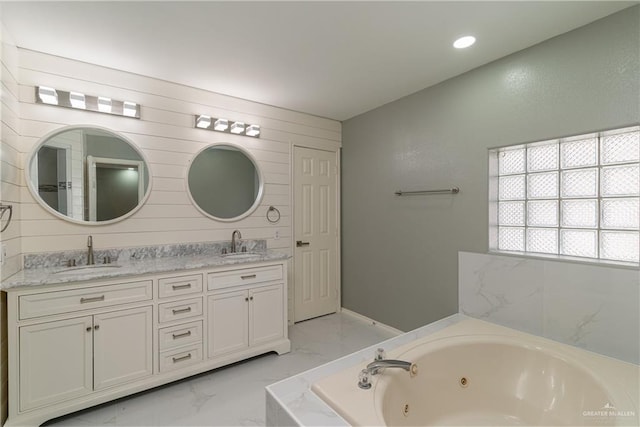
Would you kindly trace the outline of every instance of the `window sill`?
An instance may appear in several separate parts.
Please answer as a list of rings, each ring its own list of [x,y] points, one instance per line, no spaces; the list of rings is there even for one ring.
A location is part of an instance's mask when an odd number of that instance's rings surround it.
[[[640,265],[636,263],[616,261],[607,260],[591,259],[561,255],[532,253],[528,252],[506,251],[501,251],[493,249],[490,249],[487,254],[521,258],[526,258],[550,261],[571,263],[576,264],[619,268],[640,271]]]

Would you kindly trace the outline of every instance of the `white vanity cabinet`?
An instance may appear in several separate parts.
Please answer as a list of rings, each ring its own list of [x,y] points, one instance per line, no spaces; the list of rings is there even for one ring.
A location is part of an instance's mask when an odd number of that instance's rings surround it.
[[[37,425],[56,417],[271,351],[282,354],[291,350],[287,336],[286,289],[286,260],[266,262],[133,276],[122,279],[87,280],[56,285],[26,286],[6,289],[9,373],[9,416],[5,425]]]
[[[285,307],[286,303],[283,278],[285,273],[282,266],[269,266],[216,272],[208,274],[208,286],[213,292],[208,298],[208,354],[210,358],[249,348],[253,348],[285,337],[286,321]]]
[[[209,357],[214,357],[266,343],[283,338],[284,334],[283,312],[284,308],[282,283],[269,286],[262,286],[245,290],[226,292],[217,292],[208,297],[209,326],[208,353]]]
[[[113,307],[123,301],[152,301],[152,281],[144,281],[103,286],[36,293],[31,292],[17,297],[19,317],[29,319],[19,323],[18,330],[19,410],[24,411],[49,405],[120,384],[149,376],[153,374],[152,319],[152,306],[148,305],[131,309],[119,310]]]
[[[20,349],[20,410],[26,410],[62,401],[125,382],[152,375],[152,342],[150,330],[152,323],[151,306],[128,310],[125,310],[24,326],[19,329]]]
[[[20,410],[22,411],[87,394],[93,390],[92,373],[93,343],[92,336],[93,320],[91,316],[43,323],[21,327],[19,331],[19,366],[24,367],[19,375],[20,387]]]

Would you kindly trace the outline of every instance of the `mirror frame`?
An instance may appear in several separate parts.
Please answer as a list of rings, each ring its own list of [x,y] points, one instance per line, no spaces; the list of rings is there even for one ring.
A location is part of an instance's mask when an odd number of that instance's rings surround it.
[[[89,124],[73,125],[61,127],[49,132],[40,138],[38,140],[32,149],[30,154],[25,164],[25,175],[28,189],[37,204],[48,212],[57,217],[66,221],[80,225],[95,226],[107,225],[119,222],[133,215],[145,205],[151,194],[153,183],[153,179],[149,161],[137,145],[130,139],[108,128],[97,125]],[[144,195],[140,200],[137,206],[127,213],[119,217],[104,221],[90,221],[71,218],[59,212],[46,203],[39,195],[32,181],[30,172],[32,159],[37,155],[40,148],[51,138],[61,133],[79,129],[95,129],[112,134],[127,143],[140,157],[145,164],[148,175],[148,186]]]
[[[265,188],[264,176],[261,169],[258,164],[256,158],[246,149],[236,144],[228,142],[216,142],[205,146],[196,152],[189,161],[184,180],[185,182],[186,191],[191,202],[196,209],[205,216],[220,222],[233,222],[241,220],[252,214],[260,205],[264,195],[264,186]],[[217,146],[226,146],[231,147],[239,151],[247,157],[254,165],[259,181],[258,193],[254,202],[244,213],[232,218],[225,218],[217,217],[203,210],[194,199],[189,186],[189,173],[192,165],[197,156],[206,150],[211,148],[215,148]]]

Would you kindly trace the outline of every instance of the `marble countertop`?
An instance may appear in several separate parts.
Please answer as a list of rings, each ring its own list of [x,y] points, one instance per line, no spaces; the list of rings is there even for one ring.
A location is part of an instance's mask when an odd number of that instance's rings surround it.
[[[157,258],[119,262],[105,265],[99,264],[90,266],[34,268],[23,270],[4,280],[0,286],[0,290],[6,290],[17,288],[69,283],[90,280],[115,278],[119,277],[197,269],[233,265],[257,263],[288,259],[289,255],[283,252],[267,250],[248,254],[242,258],[237,258],[227,255],[201,255]]]
[[[267,401],[267,426],[289,425],[306,426],[351,426],[348,422],[338,414],[310,389],[313,383],[332,374],[353,366],[362,364],[373,359],[376,349],[381,347],[389,351],[418,339],[434,333],[469,318],[461,314],[455,314],[448,317],[382,342],[323,365],[291,377],[266,387]]]

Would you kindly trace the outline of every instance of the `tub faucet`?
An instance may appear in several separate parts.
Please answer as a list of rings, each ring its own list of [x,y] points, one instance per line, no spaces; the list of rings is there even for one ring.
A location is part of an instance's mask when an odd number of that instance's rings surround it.
[[[410,362],[400,360],[388,359],[381,359],[379,360],[375,360],[367,365],[367,367],[360,372],[358,386],[363,389],[367,389],[371,388],[371,382],[370,380],[371,376],[380,374],[384,368],[399,368],[409,372],[412,377],[418,374],[417,365]]]
[[[90,235],[88,236],[87,245],[88,249],[87,256],[87,265],[94,265],[95,263],[94,255],[93,244],[92,236]]]
[[[237,244],[236,237],[238,240],[242,238],[242,236],[239,230],[234,230],[232,234],[231,247],[231,252],[233,253],[237,252]]]

